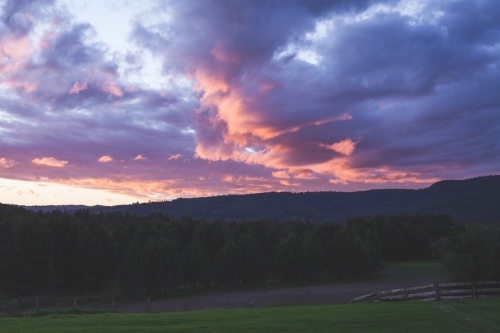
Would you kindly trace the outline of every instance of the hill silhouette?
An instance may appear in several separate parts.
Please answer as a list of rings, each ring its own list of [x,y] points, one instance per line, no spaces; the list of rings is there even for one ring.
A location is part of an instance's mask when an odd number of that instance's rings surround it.
[[[220,220],[224,221],[237,220],[289,220],[293,219],[308,220],[313,222],[332,221],[342,222],[353,216],[395,215],[400,214],[449,214],[456,222],[500,222],[500,176],[485,176],[463,180],[447,180],[438,182],[427,188],[418,190],[404,189],[385,189],[351,192],[306,192],[300,193],[276,192],[242,195],[226,195],[200,198],[178,199],[171,201],[113,206],[28,206],[27,209],[48,211],[58,209],[70,212],[82,209],[88,209],[93,213],[114,211],[139,215],[147,215],[159,212],[180,218],[185,216],[208,221]]]

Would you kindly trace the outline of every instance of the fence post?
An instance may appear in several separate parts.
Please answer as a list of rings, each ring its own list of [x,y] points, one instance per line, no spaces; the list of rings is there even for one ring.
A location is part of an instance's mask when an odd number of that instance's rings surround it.
[[[147,298],[147,312],[151,311],[150,310],[150,298]]]
[[[111,307],[113,310],[115,305],[114,299],[115,298],[112,298]]]
[[[440,301],[440,293],[439,286],[439,282],[436,282],[436,301]]]
[[[36,298],[36,311],[38,314],[39,310],[39,298]]]
[[[379,289],[378,294],[378,301],[381,302],[381,292]]]
[[[408,289],[409,288],[405,287],[405,292],[404,296],[405,300],[408,300]]]
[[[77,306],[77,301],[75,297],[73,300],[73,307],[76,308]]]
[[[475,281],[472,282],[473,295],[473,299],[476,299],[477,297],[476,288]]]

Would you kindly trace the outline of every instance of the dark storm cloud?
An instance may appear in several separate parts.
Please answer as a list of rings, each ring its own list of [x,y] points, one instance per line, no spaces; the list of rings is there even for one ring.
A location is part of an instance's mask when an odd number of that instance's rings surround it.
[[[335,10],[356,9],[365,8],[367,1],[307,2],[294,1],[286,2],[228,2],[214,1],[210,2],[177,3],[173,7],[175,25],[161,25],[150,27],[138,24],[134,33],[136,41],[162,55],[166,55],[164,65],[166,72],[175,69],[180,70],[195,78],[201,86],[202,97],[209,95],[211,88],[222,90],[222,94],[226,93],[224,86],[230,86],[232,91],[243,94],[258,93],[261,85],[280,83],[288,79],[282,76],[283,69],[271,60],[280,47],[291,41],[299,40],[304,33],[314,29],[315,18]],[[215,158],[227,158],[234,149],[231,144],[223,143],[231,131],[242,131],[228,119],[220,123],[215,123],[214,118],[220,117],[221,113],[213,110],[210,105],[201,108],[195,117],[200,156],[211,158],[209,150],[215,150]],[[272,127],[286,129],[289,122],[292,127],[310,119],[293,120],[293,113],[302,118],[303,108],[287,109],[286,101],[279,92],[270,94],[263,99],[263,103],[276,98],[280,107],[269,112],[259,104],[257,109],[251,112],[259,117],[269,117],[261,122],[272,123]],[[243,131],[244,140],[250,144],[257,143],[249,134],[255,124],[250,124]],[[291,75],[300,76],[305,69],[299,69]],[[286,117],[280,117],[280,109],[286,111]],[[294,98],[299,98],[296,91],[290,91]],[[235,117],[245,117],[240,114]],[[292,80],[284,83],[291,84]]]
[[[135,36],[139,43],[165,55],[164,62],[166,70],[176,67],[194,78],[200,87],[201,107],[197,114],[197,154],[206,159],[240,159],[242,149],[246,146],[264,147],[268,158],[250,156],[245,160],[276,167],[327,163],[337,158],[346,158],[333,145],[347,139],[355,143],[357,149],[346,164],[359,169],[373,168],[416,169],[452,166],[462,170],[462,175],[474,175],[476,166],[495,172],[494,164],[499,162],[494,152],[498,150],[498,136],[496,132],[498,121],[499,51],[500,5],[494,1],[471,2],[465,1],[426,3],[421,11],[391,10],[398,2],[276,2],[240,3],[215,1],[199,3],[184,3],[174,8],[174,23],[152,27],[137,25]],[[332,28],[326,37],[311,40],[306,34],[314,32],[318,20],[330,20]],[[300,49],[309,49],[320,59],[318,65],[305,62],[299,55]],[[371,5],[363,17],[353,18]],[[390,10],[379,10],[383,4]]]

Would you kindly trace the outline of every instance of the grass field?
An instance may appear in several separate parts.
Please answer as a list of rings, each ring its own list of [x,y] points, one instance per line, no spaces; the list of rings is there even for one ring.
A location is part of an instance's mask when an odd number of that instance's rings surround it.
[[[61,332],[94,332],[98,333],[125,332],[430,332],[500,332],[500,299],[492,300],[477,300],[427,303],[421,302],[389,303],[374,303],[339,305],[299,306],[221,310],[212,310],[171,313],[114,313],[77,315],[71,314],[59,315],[55,314],[42,317],[0,317],[0,332],[21,332],[25,333],[34,332],[56,333]]]

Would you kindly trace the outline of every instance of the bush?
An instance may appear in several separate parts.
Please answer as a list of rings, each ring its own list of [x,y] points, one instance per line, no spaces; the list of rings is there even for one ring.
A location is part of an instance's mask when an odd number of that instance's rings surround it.
[[[500,280],[500,225],[470,224],[466,226],[453,228],[450,235],[444,242],[442,252],[443,250],[445,264],[453,279],[460,281],[477,281]]]

